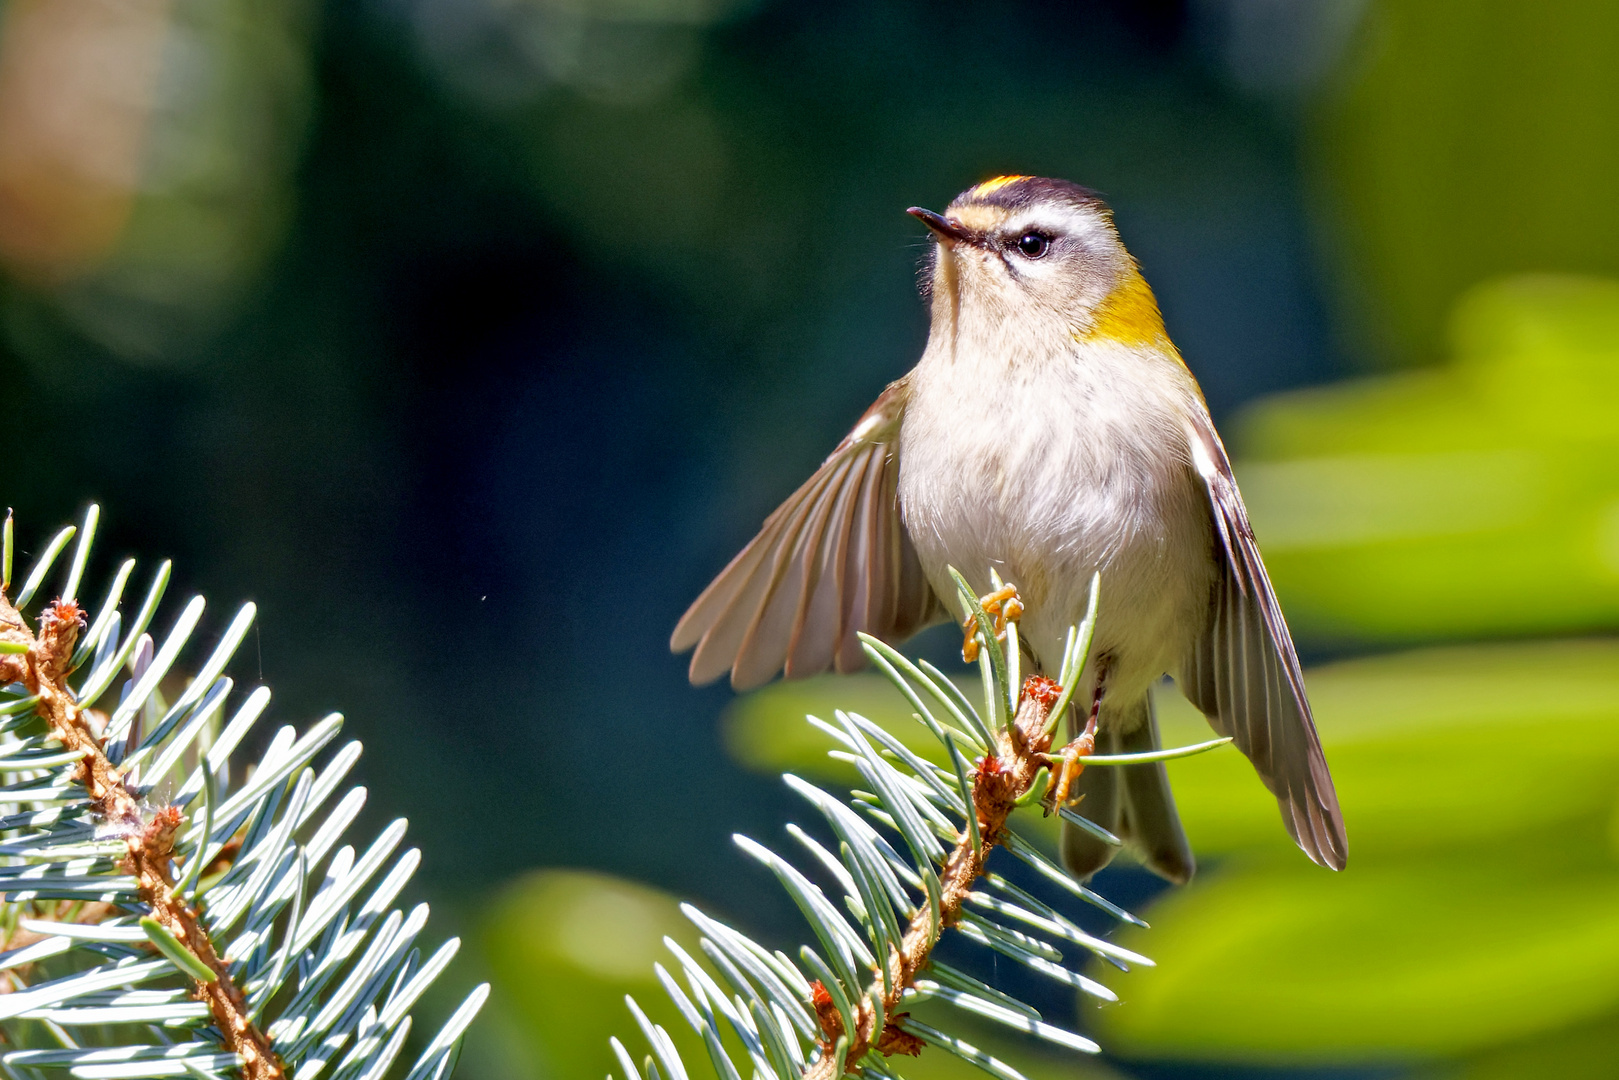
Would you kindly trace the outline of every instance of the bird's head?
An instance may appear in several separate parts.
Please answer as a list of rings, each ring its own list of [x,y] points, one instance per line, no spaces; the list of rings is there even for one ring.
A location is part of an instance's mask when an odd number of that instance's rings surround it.
[[[1078,340],[1115,340],[1127,344],[1168,344],[1156,303],[1114,227],[1108,207],[1094,192],[1068,181],[1025,176],[1000,176],[962,192],[941,215],[915,206],[908,211],[929,227],[936,242],[926,274],[937,322],[943,316],[956,331],[976,325],[991,333],[1012,323]]]

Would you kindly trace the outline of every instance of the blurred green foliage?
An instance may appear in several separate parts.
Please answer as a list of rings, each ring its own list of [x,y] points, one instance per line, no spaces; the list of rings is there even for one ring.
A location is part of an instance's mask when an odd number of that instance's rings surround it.
[[[1346,258],[1331,268],[1357,297],[1358,326],[1380,357],[1427,363],[1439,355],[1446,315],[1464,290],[1487,277],[1521,271],[1619,272],[1619,205],[1612,199],[1619,167],[1619,7],[1599,0],[1529,3],[1518,0],[1399,0],[1373,5],[1361,28],[1358,45],[1309,129],[1314,171],[1331,237]]]
[[[1540,854],[1563,851],[1568,842],[1584,850],[1605,827],[1619,797],[1619,642],[1575,641],[1426,649],[1317,667],[1307,674],[1310,697],[1345,812],[1356,869],[1369,860],[1516,841]],[[1199,854],[1266,856],[1308,870],[1279,826],[1277,807],[1240,754],[1220,752],[1167,765],[1189,836]],[[1157,696],[1163,738],[1174,745],[1208,737],[1205,720],[1171,689]],[[1570,841],[1576,821],[1591,826]]]
[[[507,884],[486,909],[477,937],[496,992],[492,997],[489,1022],[503,1051],[499,1069],[509,1075],[536,1077],[601,1076],[618,1069],[607,1040],[614,1034],[622,1036],[634,1025],[623,998],[633,993],[654,1020],[671,1032],[687,1061],[706,1060],[705,1052],[656,981],[653,965],[667,956],[662,940],[667,934],[689,951],[695,949],[698,936],[678,911],[678,901],[662,891],[598,872],[553,869],[532,872]]]
[[[1410,640],[1619,627],[1619,320],[1619,281],[1537,275],[1499,280],[1472,289],[1458,306],[1450,324],[1454,359],[1441,369],[1360,380],[1266,398],[1249,410],[1235,428],[1240,482],[1280,596],[1295,631],[1307,641]]]
[[[1613,1062],[1619,1059],[1619,1027],[1610,1014],[1595,1021],[1503,1047],[1453,1063],[1445,1063],[1414,1073],[1423,1080],[1519,1080],[1524,1077],[1538,1076],[1555,1077],[1559,1080],[1605,1080],[1613,1075]]]
[[[1114,1051],[1144,1056],[1326,1064],[1360,1061],[1384,1063],[1460,1055],[1602,1016],[1619,1022],[1619,866],[1534,876],[1521,885],[1475,851],[1442,852],[1436,847],[1430,857],[1405,866],[1365,861],[1336,878],[1299,871],[1217,871],[1153,908],[1154,930],[1125,936],[1135,946],[1149,938],[1163,961],[1152,977],[1137,980],[1127,1004],[1100,1014],[1103,1038]],[[1510,905],[1521,904],[1546,916],[1519,923],[1509,918]],[[1543,869],[1513,856],[1519,871]]]
[[[1159,969],[1131,983],[1130,1006],[1102,1013],[1102,1027],[1118,1047],[1159,1055],[1319,1061],[1454,1056],[1610,1014],[1619,1022],[1619,717],[1619,642],[1577,641],[1430,649],[1328,665],[1307,675],[1321,736],[1337,784],[1351,844],[1350,869],[1333,876],[1303,862],[1281,829],[1275,805],[1240,755],[1225,753],[1170,763],[1171,781],[1195,851],[1217,857],[1212,871],[1152,909],[1153,930],[1133,940],[1150,941]],[[1165,739],[1179,742],[1207,731],[1202,718],[1173,691],[1158,696]]]

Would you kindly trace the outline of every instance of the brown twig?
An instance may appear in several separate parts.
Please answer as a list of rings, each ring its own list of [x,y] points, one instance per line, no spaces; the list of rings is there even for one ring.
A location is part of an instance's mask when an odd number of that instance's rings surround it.
[[[214,974],[208,981],[193,979],[195,997],[206,1002],[228,1049],[239,1055],[245,1080],[284,1080],[285,1070],[266,1037],[251,1021],[245,997],[233,981],[200,922],[198,914],[176,890],[170,871],[174,838],[183,818],[177,808],[166,807],[148,818],[105,753],[101,741],[65,683],[73,648],[84,621],[76,602],[59,600],[41,612],[37,639],[8,598],[0,594],[0,643],[26,647],[25,652],[0,654],[0,684],[19,681],[40,698],[36,709],[48,722],[59,741],[70,750],[84,752],[79,776],[103,821],[126,837],[125,866],[136,879],[140,898],[151,908],[151,916]]]
[[[973,774],[971,796],[979,826],[980,844],[975,850],[970,834],[964,831],[940,871],[941,896],[939,932],[957,921],[963,903],[982,872],[991,848],[1001,841],[1006,820],[1018,799],[1031,790],[1041,770],[1048,768],[1051,734],[1045,730],[1048,715],[1061,690],[1051,679],[1030,677],[1023,686],[1017,713],[992,754],[986,754]],[[874,979],[856,1008],[856,1031],[849,1035],[842,1071],[850,1072],[873,1047],[872,1034],[877,1015],[872,1001],[880,1001],[887,1022],[874,1047],[885,1056],[897,1053],[920,1054],[922,1041],[893,1025],[907,1015],[896,1011],[903,993],[927,965],[937,940],[928,906],[923,904],[904,931],[899,949],[888,954],[889,990],[881,977]],[[819,1058],[805,1070],[804,1080],[838,1080],[837,1044],[845,1035],[842,1018],[825,989],[815,983],[812,1003],[823,1030]]]

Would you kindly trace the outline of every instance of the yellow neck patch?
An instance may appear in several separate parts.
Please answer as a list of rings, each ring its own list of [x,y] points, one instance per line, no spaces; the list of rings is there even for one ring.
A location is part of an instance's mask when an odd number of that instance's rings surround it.
[[[1139,272],[1132,268],[1127,276],[1099,306],[1089,328],[1074,335],[1078,341],[1107,341],[1130,345],[1154,345],[1178,356],[1168,338],[1156,300],[1149,286]]]
[[[1002,175],[983,182],[971,189],[969,193],[970,197],[981,198],[987,196],[1013,183],[1030,178],[1024,175]]]

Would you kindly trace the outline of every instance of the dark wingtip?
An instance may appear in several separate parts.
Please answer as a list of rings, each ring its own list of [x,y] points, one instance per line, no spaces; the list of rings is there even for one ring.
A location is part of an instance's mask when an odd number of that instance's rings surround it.
[[[1313,863],[1334,871],[1341,871],[1347,866],[1347,842],[1335,798],[1330,809],[1315,803],[1297,801],[1285,796],[1279,796],[1278,801],[1284,826],[1298,847]]]
[[[1331,843],[1327,851],[1323,852],[1326,867],[1334,871],[1343,871],[1347,865],[1347,842],[1340,826],[1336,834],[1331,838]]]
[[[1314,853],[1306,850],[1306,854],[1310,856],[1312,861],[1325,868],[1335,872],[1344,870],[1347,865],[1347,853],[1329,847]]]

